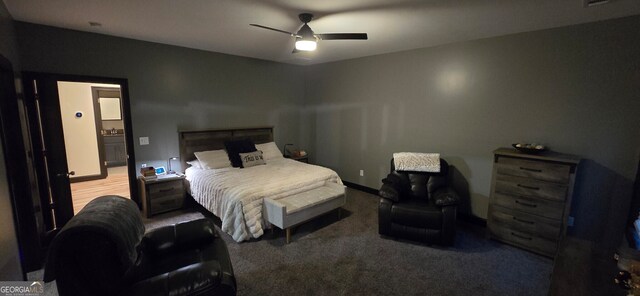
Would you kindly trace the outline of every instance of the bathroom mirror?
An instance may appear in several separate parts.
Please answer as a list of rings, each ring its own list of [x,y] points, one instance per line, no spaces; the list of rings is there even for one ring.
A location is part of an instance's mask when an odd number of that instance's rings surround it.
[[[99,98],[101,113],[102,120],[122,120],[120,101],[120,98],[103,98]]]

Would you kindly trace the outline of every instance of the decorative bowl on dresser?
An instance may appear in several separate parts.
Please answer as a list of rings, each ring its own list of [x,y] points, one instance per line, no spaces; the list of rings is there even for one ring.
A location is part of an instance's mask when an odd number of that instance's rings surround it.
[[[156,214],[178,209],[183,207],[185,196],[184,182],[185,176],[172,175],[166,175],[153,180],[146,180],[142,177],[139,177],[141,199],[143,207],[143,215],[148,218]]]
[[[550,257],[554,257],[557,251],[559,243],[565,235],[570,209],[576,173],[580,158],[576,156],[547,151],[537,154],[527,154],[511,148],[500,148],[494,151],[494,161],[488,219],[488,228],[491,237],[498,240]]]

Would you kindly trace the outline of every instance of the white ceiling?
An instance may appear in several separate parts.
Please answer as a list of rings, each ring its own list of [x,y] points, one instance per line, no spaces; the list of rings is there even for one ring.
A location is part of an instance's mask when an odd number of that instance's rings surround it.
[[[640,0],[612,0],[607,4],[584,8],[582,0],[212,0],[179,1],[175,0],[4,0],[6,7],[15,20],[136,39],[293,64],[314,64],[419,48],[469,40],[544,29],[640,14]],[[369,37],[368,41],[320,41],[317,51],[310,54],[292,54],[293,38],[284,34],[249,26],[251,22],[294,32],[302,25],[296,16],[302,12],[312,12],[317,18],[309,24],[316,33],[367,32]],[[101,27],[89,27],[89,21],[102,23]]]

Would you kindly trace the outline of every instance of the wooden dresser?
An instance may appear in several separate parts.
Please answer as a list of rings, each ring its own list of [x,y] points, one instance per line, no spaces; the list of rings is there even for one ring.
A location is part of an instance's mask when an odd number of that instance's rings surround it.
[[[488,219],[488,225],[490,236],[495,239],[550,257],[554,257],[557,251],[559,242],[565,236],[576,172],[580,157],[552,152],[546,152],[539,154],[526,154],[510,148],[501,148],[494,151],[494,163]]]

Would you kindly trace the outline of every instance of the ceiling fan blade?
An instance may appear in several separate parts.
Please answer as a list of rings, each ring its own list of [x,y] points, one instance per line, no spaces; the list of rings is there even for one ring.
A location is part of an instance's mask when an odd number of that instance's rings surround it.
[[[324,34],[316,34],[317,37],[323,40],[367,40],[369,36],[365,33],[326,33]]]
[[[297,37],[298,35],[294,33],[282,30],[269,27],[257,24],[250,24],[250,26],[252,26],[265,29],[274,31],[287,34],[291,36]]]

